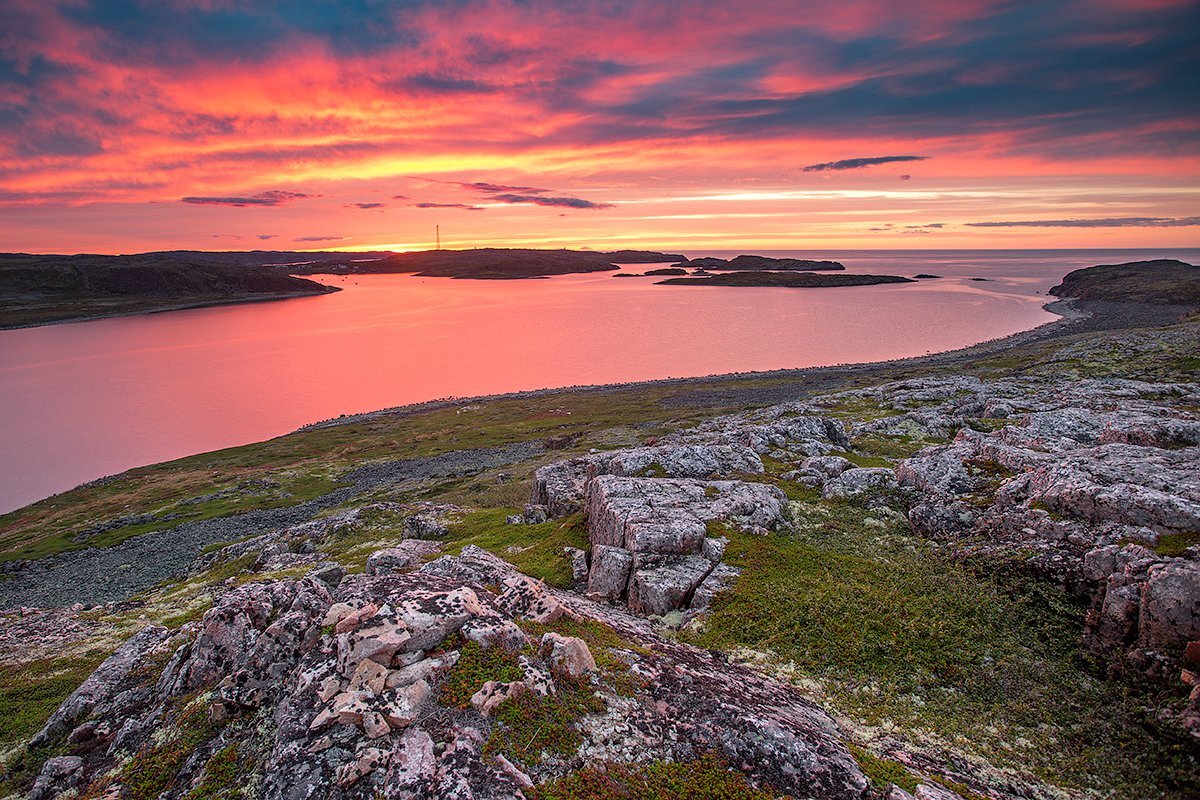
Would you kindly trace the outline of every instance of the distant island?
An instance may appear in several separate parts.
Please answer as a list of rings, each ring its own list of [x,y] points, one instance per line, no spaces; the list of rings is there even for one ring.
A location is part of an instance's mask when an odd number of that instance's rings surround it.
[[[737,272],[701,277],[678,277],[665,279],[656,283],[663,285],[805,288],[858,286],[894,283],[916,282],[911,279],[899,276],[885,275],[820,275],[803,272],[763,272]]]
[[[14,328],[61,322],[225,304],[283,299],[331,293],[339,289],[284,273],[253,261],[280,261],[281,257],[339,260],[347,259],[346,254],[214,253],[179,251],[120,256],[0,254],[0,328]]]
[[[622,263],[666,263],[686,259],[678,254],[628,250],[609,252],[558,250],[482,248],[466,250],[436,250],[400,253],[376,260],[334,264],[318,263],[287,268],[291,274],[358,274],[411,273],[424,277],[443,277],[463,279],[520,279],[546,277],[553,275],[613,271]]]
[[[737,270],[742,271],[761,270],[811,271],[844,270],[845,266],[837,261],[782,258],[775,258],[757,255],[742,254],[730,260],[711,257],[704,257],[690,260],[685,259],[673,265],[680,268],[714,270]]]

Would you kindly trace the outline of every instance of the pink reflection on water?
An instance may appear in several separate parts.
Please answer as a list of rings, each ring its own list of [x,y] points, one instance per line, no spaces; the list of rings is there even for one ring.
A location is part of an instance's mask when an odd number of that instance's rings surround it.
[[[461,281],[394,275],[321,279],[346,288],[334,295],[0,332],[0,410],[6,423],[0,427],[0,510],[10,509],[93,478],[142,464],[267,438],[323,418],[449,396],[465,396],[539,388],[881,360],[953,349],[1037,326],[1056,317],[1042,309],[1045,291],[1074,264],[1032,260],[987,270],[990,282],[969,281],[986,270],[975,263],[907,261],[895,255],[887,266],[865,260],[850,271],[901,274],[930,271],[946,277],[914,284],[803,290],[654,286],[654,278],[613,279],[609,273],[515,282]]]

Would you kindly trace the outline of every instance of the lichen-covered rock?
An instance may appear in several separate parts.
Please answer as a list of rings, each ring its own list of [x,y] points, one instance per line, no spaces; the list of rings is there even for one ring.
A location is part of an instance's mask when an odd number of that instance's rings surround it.
[[[614,547],[602,544],[595,544],[592,549],[591,566],[588,577],[587,592],[609,600],[619,600],[625,591],[633,564],[634,557],[633,552],[622,547]]]
[[[561,517],[579,510],[584,506],[587,483],[592,479],[604,475],[627,477],[644,477],[710,479],[728,475],[758,473],[763,472],[762,461],[756,452],[746,447],[728,444],[684,444],[633,448],[594,454],[545,466],[535,472],[531,504],[547,508],[551,517]]]
[[[687,607],[695,590],[713,569],[713,565],[701,555],[672,555],[636,554],[632,573],[627,587],[629,608],[639,613],[661,615],[675,610]]]
[[[46,799],[73,787],[121,795],[136,776],[132,766],[181,735],[188,718],[188,756],[170,763],[172,785],[183,791],[204,779],[206,764],[219,752],[256,754],[255,791],[266,800],[412,798],[517,798],[541,781],[604,762],[619,730],[629,743],[650,742],[657,757],[686,760],[711,751],[781,793],[810,798],[864,798],[867,784],[831,720],[794,690],[702,650],[660,637],[644,619],[547,587],[479,549],[464,548],[464,556],[439,558],[415,572],[347,576],[332,595],[313,577],[246,584],[221,594],[204,618],[168,639],[152,628],[100,670],[88,686],[105,686],[130,700],[100,702],[84,712],[77,696],[56,714],[58,732],[82,723],[88,730],[67,739],[87,746],[45,763],[35,794]],[[519,645],[517,680],[481,675],[473,665],[455,680],[476,680],[468,708],[443,704],[441,690],[470,647],[475,631],[512,629],[525,638],[519,624],[551,626],[569,622],[586,630],[605,629],[606,670],[597,669],[598,651],[582,637],[543,628],[536,649]],[[552,724],[569,726],[579,740],[572,751],[532,761],[491,735],[510,724],[500,708],[532,696],[551,697],[567,691],[587,693],[596,709]],[[236,688],[256,687],[234,703],[218,688],[237,675]],[[325,628],[326,618],[350,626],[340,634]],[[149,643],[169,644],[166,661]],[[514,731],[521,743],[538,731]],[[690,557],[710,569],[708,558]],[[629,671],[619,682],[613,669]]]
[[[827,499],[846,499],[875,494],[884,494],[896,490],[898,485],[895,473],[892,469],[881,467],[855,468],[846,470],[824,484],[822,494]]]
[[[405,540],[392,547],[372,553],[368,558],[365,571],[370,575],[404,571],[418,566],[441,550],[441,543],[419,538]]]

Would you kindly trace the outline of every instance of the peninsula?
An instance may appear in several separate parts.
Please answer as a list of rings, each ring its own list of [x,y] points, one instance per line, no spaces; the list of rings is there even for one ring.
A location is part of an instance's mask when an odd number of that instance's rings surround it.
[[[314,296],[339,290],[234,257],[250,254],[207,253],[193,251],[115,256],[0,254],[0,329],[217,305]],[[294,257],[312,257],[320,254],[287,254]],[[279,253],[264,257],[279,259]]]

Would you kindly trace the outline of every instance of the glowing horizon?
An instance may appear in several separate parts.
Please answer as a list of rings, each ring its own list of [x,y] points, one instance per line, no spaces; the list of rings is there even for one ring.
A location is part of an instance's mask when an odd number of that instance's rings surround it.
[[[1200,244],[1200,61],[1194,47],[1200,9],[1187,0],[1070,0],[1031,7],[981,0],[924,3],[907,11],[883,0],[764,2],[747,11],[731,3],[674,4],[636,0],[564,7],[549,0],[312,5],[183,0],[159,3],[13,0],[0,45],[0,251],[125,252],[171,249],[373,250],[431,248],[437,224],[445,247],[503,246],[677,249],[1181,248]]]

